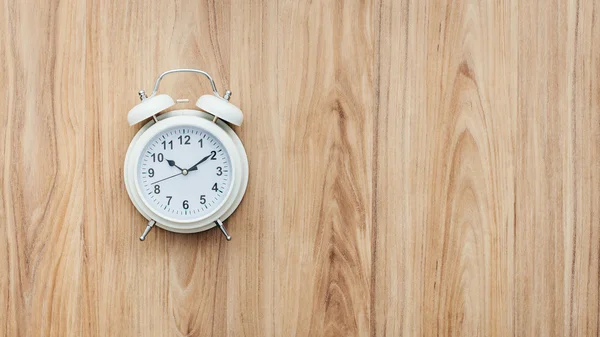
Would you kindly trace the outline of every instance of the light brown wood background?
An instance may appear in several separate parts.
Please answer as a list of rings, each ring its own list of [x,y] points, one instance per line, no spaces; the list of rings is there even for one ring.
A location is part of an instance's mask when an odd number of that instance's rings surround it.
[[[597,336],[600,322],[600,2],[594,0],[508,1],[235,1],[180,1],[2,0],[0,12],[0,336]],[[229,88],[247,118],[238,131],[250,158],[250,183],[240,208],[226,223],[234,239],[228,244],[217,230],[194,235],[178,235],[155,229],[144,243],[137,241],[146,224],[129,201],[123,182],[122,165],[128,144],[139,127],[128,127],[125,113],[138,102],[137,90],[150,91],[158,74],[175,67],[199,67],[214,75],[220,89]],[[161,91],[193,100],[210,89],[205,79],[189,74],[164,80]]]

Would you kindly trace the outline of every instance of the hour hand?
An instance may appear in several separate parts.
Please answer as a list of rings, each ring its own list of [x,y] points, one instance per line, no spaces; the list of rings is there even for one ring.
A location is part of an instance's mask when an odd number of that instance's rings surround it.
[[[198,169],[198,165],[202,163],[208,159],[208,158],[212,156],[209,154],[203,158],[198,162],[188,169],[187,171],[194,171]]]
[[[181,168],[174,163],[176,162],[172,160],[168,160],[167,158],[167,164],[168,162],[169,166],[173,167],[173,166],[177,168],[178,169],[183,172],[185,170]]]

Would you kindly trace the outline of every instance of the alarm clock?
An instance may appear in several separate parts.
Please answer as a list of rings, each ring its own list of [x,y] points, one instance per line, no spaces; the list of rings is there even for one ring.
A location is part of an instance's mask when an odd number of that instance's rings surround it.
[[[231,93],[228,89],[223,96],[219,95],[214,80],[207,72],[196,69],[174,69],[161,74],[156,82],[152,93],[148,98],[143,90],[138,92],[141,102],[130,110],[127,117],[130,126],[148,120],[133,138],[127,151],[124,164],[124,181],[129,196],[134,206],[148,222],[139,240],[143,241],[155,225],[169,231],[181,233],[195,233],[218,227],[227,239],[231,239],[223,223],[236,209],[244,196],[248,180],[248,160],[243,144],[229,124],[240,126],[243,121],[243,112],[230,102]],[[161,113],[180,103],[188,103],[188,99],[175,100],[167,94],[157,94],[160,82],[165,76],[175,73],[195,73],[205,76],[210,82],[213,93],[200,96],[195,105],[198,109],[175,109]]]

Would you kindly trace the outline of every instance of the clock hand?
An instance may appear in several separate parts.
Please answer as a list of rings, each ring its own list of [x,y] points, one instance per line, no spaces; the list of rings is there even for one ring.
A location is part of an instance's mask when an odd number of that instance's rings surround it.
[[[198,169],[198,167],[197,166],[207,160],[211,155],[209,154],[203,158],[198,162],[187,170],[188,172],[190,171],[194,171]]]
[[[168,177],[151,183],[151,185],[153,185],[168,179],[184,174],[181,172],[179,173]]]
[[[174,166],[181,171],[183,171],[185,170],[181,168],[174,163],[176,162],[172,160],[168,160],[168,159],[166,160],[169,165],[169,166],[173,167]]]

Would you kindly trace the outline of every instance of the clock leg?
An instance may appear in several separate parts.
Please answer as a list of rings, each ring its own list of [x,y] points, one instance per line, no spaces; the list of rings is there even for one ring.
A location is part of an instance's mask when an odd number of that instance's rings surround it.
[[[224,226],[222,221],[219,219],[218,218],[215,222],[219,228],[225,236],[228,242],[229,241],[231,240],[231,237],[226,230]]]
[[[146,237],[151,230],[154,226],[156,223],[156,221],[152,220],[151,219],[148,223],[146,228],[143,233],[140,237],[140,241],[144,241]]]

